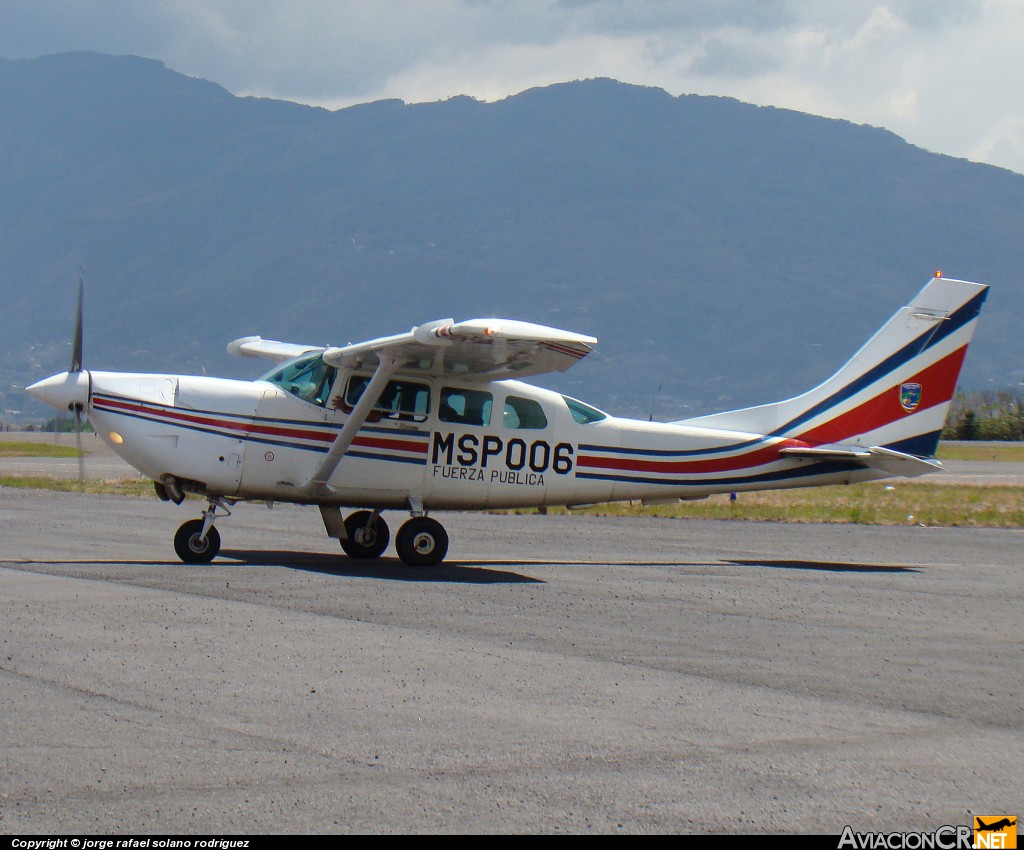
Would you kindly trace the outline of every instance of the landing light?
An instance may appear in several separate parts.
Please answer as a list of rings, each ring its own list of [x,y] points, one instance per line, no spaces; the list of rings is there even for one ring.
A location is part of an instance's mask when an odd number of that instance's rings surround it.
[[[121,445],[124,441],[122,436],[118,433],[114,431],[108,432],[108,437],[111,442],[117,445]]]

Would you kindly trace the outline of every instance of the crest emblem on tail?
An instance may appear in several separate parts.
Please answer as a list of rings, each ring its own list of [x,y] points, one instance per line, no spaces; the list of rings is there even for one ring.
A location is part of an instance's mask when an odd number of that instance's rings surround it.
[[[922,393],[922,386],[918,383],[905,383],[900,388],[900,401],[902,408],[908,412],[914,411],[920,404]]]

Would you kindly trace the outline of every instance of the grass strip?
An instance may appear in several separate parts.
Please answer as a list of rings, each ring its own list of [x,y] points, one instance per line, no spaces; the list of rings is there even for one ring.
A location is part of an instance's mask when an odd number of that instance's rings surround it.
[[[125,479],[102,481],[87,479],[84,483],[84,492],[90,494],[102,494],[134,497],[155,496],[152,480],[144,479]],[[41,476],[18,476],[3,474],[0,477],[0,487],[43,490],[63,492],[78,492],[80,488],[79,481],[73,478],[63,479]]]
[[[10,442],[0,441],[0,458],[33,458],[42,457],[74,458],[80,455],[79,449],[71,446],[64,446],[51,443],[20,442],[14,441]]]
[[[741,493],[733,503],[726,494],[702,500],[669,505],[643,506],[638,502],[616,502],[571,511],[600,516],[660,516],[670,518],[729,519],[800,523],[851,523],[855,524],[990,527],[1024,527],[1024,487],[1003,485],[982,486],[905,483],[869,484]],[[567,508],[548,508],[548,514],[567,513]]]
[[[938,459],[977,461],[1024,462],[1024,444],[1017,443],[995,444],[991,443],[981,444],[959,443],[952,445],[941,442],[937,454]]]

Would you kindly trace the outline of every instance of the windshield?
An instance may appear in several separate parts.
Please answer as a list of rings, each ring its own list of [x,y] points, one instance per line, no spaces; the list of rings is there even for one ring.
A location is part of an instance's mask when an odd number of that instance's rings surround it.
[[[293,395],[310,403],[325,406],[330,395],[336,374],[336,369],[324,363],[322,353],[317,353],[292,360],[274,369],[260,379],[276,385]]]

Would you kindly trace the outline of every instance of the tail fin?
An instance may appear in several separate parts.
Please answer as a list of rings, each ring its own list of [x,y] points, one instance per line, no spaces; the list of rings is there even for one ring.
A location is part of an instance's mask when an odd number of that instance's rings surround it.
[[[679,423],[797,439],[811,446],[843,444],[886,448],[920,457],[933,457],[967,349],[972,338],[988,286],[981,284],[934,277],[911,303],[897,312],[837,373],[816,388],[786,401],[690,419]]]

